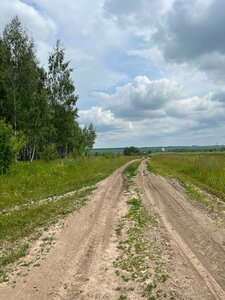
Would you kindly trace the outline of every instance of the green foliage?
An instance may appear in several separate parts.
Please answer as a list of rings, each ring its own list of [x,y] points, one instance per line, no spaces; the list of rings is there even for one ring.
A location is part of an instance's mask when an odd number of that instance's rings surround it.
[[[6,124],[3,120],[0,120],[0,174],[6,174],[7,170],[9,169],[10,165],[14,163],[18,154],[19,149],[24,146],[23,136],[21,134],[17,136],[15,136],[12,128],[11,125]]]
[[[88,128],[85,126],[82,131],[83,141],[83,148],[84,152],[86,155],[90,153],[90,151],[93,147],[96,137],[96,133],[93,124],[91,123]]]
[[[65,157],[69,153],[74,152],[78,155],[89,152],[93,145],[96,137],[95,131],[92,123],[89,127],[82,130],[77,122],[77,111],[76,104],[78,97],[75,93],[75,87],[72,78],[72,71],[69,61],[65,61],[65,50],[61,42],[57,41],[55,46],[49,57],[49,63],[47,72],[41,67],[37,58],[33,41],[24,29],[18,17],[15,17],[10,23],[6,25],[3,32],[3,36],[0,41],[0,117],[10,124],[15,132],[22,131],[26,137],[26,144],[20,151],[18,159],[23,161],[28,160],[32,161],[43,157],[48,160],[53,158],[54,155],[49,155],[51,151],[49,145],[55,144],[58,157]]]
[[[124,150],[124,155],[127,156],[141,155],[141,153],[139,149],[133,146],[129,147],[125,147]]]
[[[138,290],[142,292],[142,297],[148,299],[161,299],[161,291],[157,287],[158,282],[164,283],[167,279],[167,275],[164,274],[165,269],[161,257],[161,250],[155,240],[150,240],[148,232],[154,231],[157,225],[156,221],[143,206],[141,200],[138,198],[131,198],[126,202],[129,206],[129,210],[125,216],[121,220],[116,229],[117,236],[119,240],[119,244],[117,248],[119,249],[119,255],[114,262],[114,266],[116,269],[116,274],[122,278],[124,282],[131,282],[138,283],[139,287]],[[129,291],[126,285],[123,290]],[[154,296],[158,294],[159,298]]]
[[[44,147],[42,154],[41,152],[41,157],[44,161],[48,161],[53,160],[57,158],[57,152],[55,144],[50,144],[45,146]]]
[[[72,80],[71,75],[73,71],[69,66],[69,62],[65,60],[65,50],[61,42],[58,40],[55,47],[49,57],[49,67],[47,79],[47,86],[49,93],[50,97],[51,111],[51,119],[54,129],[52,142],[56,145],[59,157],[65,157],[69,152],[74,151],[74,148],[77,148],[76,138],[80,140],[81,136],[77,122],[75,121],[77,117],[77,112],[76,103],[78,98],[75,94],[75,87]]]
[[[127,203],[132,206],[133,206],[134,209],[139,209],[141,206],[141,201],[139,199],[133,198],[127,201]]]

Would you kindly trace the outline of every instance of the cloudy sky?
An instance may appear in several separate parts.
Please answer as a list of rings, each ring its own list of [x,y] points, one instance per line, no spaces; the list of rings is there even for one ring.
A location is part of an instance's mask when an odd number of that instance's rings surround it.
[[[225,0],[219,0],[31,0],[0,0],[0,31],[16,14],[35,40],[38,56],[42,64],[46,67],[48,54],[58,37],[62,40],[67,50],[67,56],[75,70],[73,77],[79,96],[79,124],[94,123],[98,136],[95,147],[116,147],[132,145],[139,146],[174,145],[204,145],[225,143]]]

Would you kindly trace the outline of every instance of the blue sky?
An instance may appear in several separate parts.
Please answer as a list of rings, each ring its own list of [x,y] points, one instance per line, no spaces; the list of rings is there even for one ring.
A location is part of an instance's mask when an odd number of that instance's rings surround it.
[[[210,144],[225,144],[225,24],[225,1],[217,0],[70,0],[0,0],[0,31],[17,14],[36,42],[37,53],[42,65],[46,66],[48,54],[59,37],[65,45],[67,58],[75,69],[73,77],[79,98],[78,104],[80,125],[94,123],[98,136],[95,147],[116,147],[133,145],[138,146]]]

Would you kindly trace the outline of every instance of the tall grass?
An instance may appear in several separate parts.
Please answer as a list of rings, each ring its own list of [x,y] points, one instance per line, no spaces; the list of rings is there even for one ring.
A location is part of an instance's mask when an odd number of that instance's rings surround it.
[[[188,181],[213,193],[215,193],[225,199],[225,153],[186,153],[182,154],[174,153],[165,153],[151,156],[149,164],[149,170],[171,178],[177,178],[183,181]]]
[[[68,159],[52,161],[47,163],[40,161],[35,162],[19,163],[11,170],[10,174],[4,176],[0,176],[0,211],[6,209],[19,205],[28,203],[32,200],[33,201],[45,198],[49,196],[57,195],[86,186],[94,184],[105,177],[114,170],[132,158],[124,157],[105,158],[103,157],[92,157],[90,158]]]

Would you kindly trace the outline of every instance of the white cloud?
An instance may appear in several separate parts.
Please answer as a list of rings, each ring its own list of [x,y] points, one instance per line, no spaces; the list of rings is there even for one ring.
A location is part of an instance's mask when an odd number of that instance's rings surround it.
[[[36,40],[40,40],[45,41],[49,38],[56,33],[57,27],[55,23],[45,14],[38,11],[33,7],[19,0],[12,0],[10,1],[6,0],[2,0],[0,5],[1,9],[1,23],[0,28],[2,31],[4,27],[16,14],[20,17],[24,25],[34,38]]]
[[[94,93],[95,97],[98,97],[101,103],[104,108],[112,110],[115,115],[119,117],[122,117],[127,119],[142,120],[144,116],[151,117],[164,117],[164,108],[167,103],[171,101],[175,101],[181,97],[181,89],[174,80],[163,79],[155,80],[151,81],[147,76],[137,76],[133,81],[128,83],[123,86],[116,88],[116,92],[110,95],[106,93]]]

